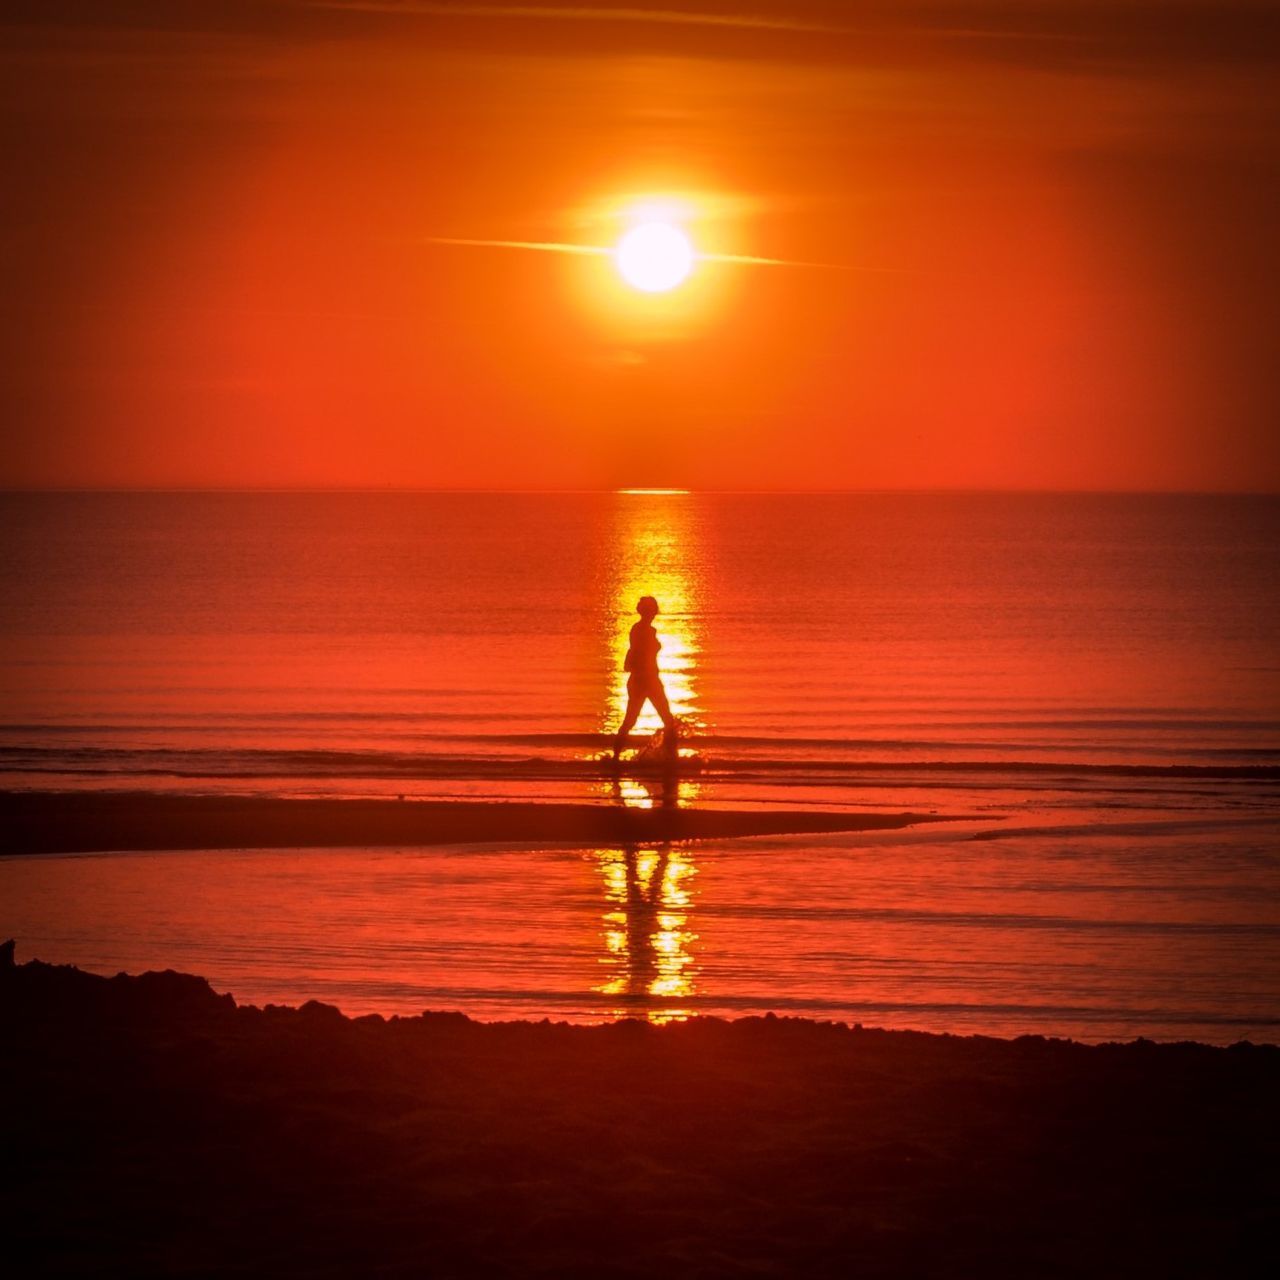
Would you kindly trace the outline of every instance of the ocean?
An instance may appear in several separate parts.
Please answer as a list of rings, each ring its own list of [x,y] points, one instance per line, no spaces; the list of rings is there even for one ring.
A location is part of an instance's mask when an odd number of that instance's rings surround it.
[[[187,967],[251,1001],[324,999],[354,1013],[454,1008],[485,1018],[785,1012],[924,1029],[1128,1038],[1276,1039],[1280,1007],[1280,499],[1240,496],[905,494],[722,495],[641,492],[549,494],[306,493],[10,494],[0,496],[0,757],[5,789],[220,792],[767,809],[929,813],[956,822],[868,836],[762,838],[631,849],[453,848],[8,857],[0,866],[0,929],[27,954],[99,968]],[[622,657],[638,596],[656,597],[664,683],[683,728],[680,777],[665,777],[647,764],[656,717],[647,709],[619,774],[602,766],[626,699]]]

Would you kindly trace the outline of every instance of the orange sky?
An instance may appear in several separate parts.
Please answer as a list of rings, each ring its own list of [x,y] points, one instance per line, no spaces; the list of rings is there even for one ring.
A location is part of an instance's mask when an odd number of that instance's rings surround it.
[[[964,0],[549,7],[287,0],[20,0],[5,7],[3,145],[7,192],[0,214],[6,302],[0,396],[6,435],[0,483],[9,486],[303,486],[514,487],[1280,489],[1278,24],[1268,5],[1228,0]],[[764,266],[703,262],[683,289],[648,302],[613,282],[610,259],[438,243],[446,237],[612,245],[623,196],[679,193],[698,247],[819,265]]]

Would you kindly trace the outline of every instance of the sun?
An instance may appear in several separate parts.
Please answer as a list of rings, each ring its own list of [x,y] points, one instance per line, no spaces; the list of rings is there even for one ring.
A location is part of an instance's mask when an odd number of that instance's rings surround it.
[[[688,276],[693,266],[694,252],[688,237],[680,229],[666,222],[650,221],[634,227],[625,234],[619,242],[615,254],[618,270],[627,283],[641,291],[655,293],[667,291],[682,283]]]

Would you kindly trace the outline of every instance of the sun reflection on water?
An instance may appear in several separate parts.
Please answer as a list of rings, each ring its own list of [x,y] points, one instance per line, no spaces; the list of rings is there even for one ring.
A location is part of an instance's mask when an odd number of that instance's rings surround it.
[[[688,849],[664,845],[654,848],[599,849],[593,855],[603,878],[608,909],[603,916],[604,953],[600,960],[607,977],[595,990],[613,1002],[609,1012],[614,1017],[643,1017],[656,1024],[689,1017],[688,1002],[693,995],[695,966],[691,948],[697,937],[689,927],[693,880],[697,870]]]
[[[703,650],[700,607],[699,540],[695,507],[681,491],[623,491],[615,496],[615,528],[609,565],[609,590],[601,638],[611,676],[610,692],[601,714],[601,732],[613,734],[627,706],[627,673],[622,669],[638,599],[653,595],[661,609],[654,623],[660,639],[659,669],[672,711],[681,723],[682,743],[702,722],[698,666]],[[692,949],[696,936],[689,925],[696,867],[690,848],[660,842],[655,846],[600,849],[591,855],[603,880],[606,904],[602,922],[604,980],[594,989],[608,1001],[611,1017],[642,1017],[656,1024],[690,1017],[696,970]],[[624,769],[600,785],[613,804],[635,809],[678,808],[696,798],[702,787],[685,772],[694,749],[682,744],[678,760],[648,756],[645,745],[663,726],[657,712],[647,703],[638,719]]]
[[[700,585],[695,569],[698,534],[694,506],[679,492],[625,491],[616,495],[616,528],[610,565],[609,607],[603,636],[614,677],[608,702],[601,717],[601,732],[612,733],[623,718],[627,702],[627,674],[622,670],[637,601],[644,595],[654,596],[661,610],[654,622],[662,645],[659,657],[660,672],[673,713],[685,724],[696,724],[701,717],[697,665],[703,646],[697,596]],[[662,721],[651,705],[646,704],[633,732],[641,739],[660,730]]]

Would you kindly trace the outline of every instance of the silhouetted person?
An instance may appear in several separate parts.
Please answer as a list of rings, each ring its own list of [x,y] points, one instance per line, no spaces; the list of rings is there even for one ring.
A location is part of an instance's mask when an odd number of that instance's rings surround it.
[[[613,755],[615,760],[619,758],[646,700],[652,704],[662,720],[665,729],[663,741],[664,750],[674,755],[677,748],[678,730],[658,671],[658,653],[662,645],[651,622],[659,611],[657,601],[649,595],[638,600],[636,608],[641,620],[632,626],[624,668],[629,674],[627,686],[628,701],[623,721],[616,736]]]

